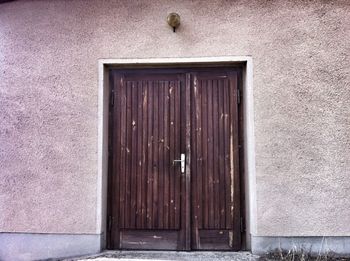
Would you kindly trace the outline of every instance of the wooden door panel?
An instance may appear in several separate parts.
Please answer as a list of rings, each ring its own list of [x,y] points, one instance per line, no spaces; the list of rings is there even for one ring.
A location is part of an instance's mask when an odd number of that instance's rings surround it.
[[[117,238],[117,247],[131,248],[132,243],[126,241],[138,234],[140,238],[149,238],[148,233],[154,233],[154,239],[150,244],[155,243],[157,238],[161,239],[163,234],[170,235],[169,240],[180,237],[176,234],[182,233],[181,218],[181,174],[179,164],[173,165],[173,160],[180,158],[181,150],[181,130],[180,110],[181,106],[180,89],[184,79],[182,75],[174,74],[150,74],[144,76],[137,74],[122,74],[115,71],[112,78],[115,96],[113,116],[113,170],[111,174],[114,178],[113,201],[111,205],[114,217],[118,217],[113,224],[118,227],[113,238]],[[166,249],[171,249],[178,246],[178,238]],[[162,249],[162,245],[156,244],[153,249]],[[169,229],[169,233],[160,231]],[[142,246],[150,247],[149,243]]]
[[[177,230],[122,230],[120,234],[121,242],[120,248],[125,249],[151,250],[179,250],[179,234]]]
[[[181,117],[178,111],[180,107],[179,90],[179,84],[178,80],[159,81],[155,79],[147,81],[129,79],[125,78],[120,90],[121,97],[126,100],[126,108],[119,108],[126,111],[125,122],[120,122],[126,129],[126,143],[124,149],[122,145],[122,158],[125,158],[125,167],[120,173],[123,177],[120,182],[120,187],[128,188],[120,196],[120,203],[124,208],[119,214],[121,219],[120,228],[135,229],[179,229],[179,223],[180,207],[176,208],[179,204],[180,187],[178,187],[180,174],[177,166],[172,166],[172,160],[180,154],[180,123],[175,119]],[[171,138],[173,142],[173,147],[168,143]],[[169,194],[170,188],[173,194]]]
[[[192,249],[230,249],[239,247],[240,235],[239,221],[240,213],[239,199],[238,168],[237,101],[237,76],[235,72],[213,74],[209,73],[202,73],[194,74],[193,78],[191,103],[192,109],[191,148],[192,156],[191,171],[192,201]]]

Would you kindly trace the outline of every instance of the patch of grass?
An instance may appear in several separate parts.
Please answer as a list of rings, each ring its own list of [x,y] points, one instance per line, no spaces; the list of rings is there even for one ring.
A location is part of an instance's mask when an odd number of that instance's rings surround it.
[[[291,249],[289,251],[285,251],[280,247],[274,251],[267,253],[263,256],[259,258],[259,260],[264,261],[282,260],[285,261],[331,261],[350,260],[350,257],[340,257],[324,248],[324,246],[325,238],[323,238],[319,252],[316,254],[306,250],[302,247],[297,247],[296,245]]]

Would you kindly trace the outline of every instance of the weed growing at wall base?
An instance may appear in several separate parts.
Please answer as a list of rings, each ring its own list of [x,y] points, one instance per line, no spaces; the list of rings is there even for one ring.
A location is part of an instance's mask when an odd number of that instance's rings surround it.
[[[279,248],[273,251],[267,253],[262,257],[258,260],[265,261],[279,260],[292,261],[325,261],[330,260],[328,261],[337,260],[350,260],[350,257],[342,257],[335,253],[330,251],[327,245],[327,241],[325,237],[323,237],[321,243],[320,250],[316,253],[315,251],[311,251],[311,249],[307,249],[302,245],[294,245],[292,249],[286,251],[282,249],[280,244]]]

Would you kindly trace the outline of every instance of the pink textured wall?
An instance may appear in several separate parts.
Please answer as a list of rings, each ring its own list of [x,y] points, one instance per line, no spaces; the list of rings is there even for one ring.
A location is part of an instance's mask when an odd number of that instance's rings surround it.
[[[97,59],[102,58],[184,57],[201,56],[252,55],[254,63],[254,85],[258,220],[257,227],[258,235],[345,235],[350,236],[350,156],[350,58],[350,4],[348,0],[312,1],[242,1],[184,1],[159,1],[58,0],[54,1],[17,1],[0,4],[0,232],[96,233],[97,169],[97,120],[98,76]],[[182,16],[182,25],[175,33],[165,24],[167,13],[177,11]]]

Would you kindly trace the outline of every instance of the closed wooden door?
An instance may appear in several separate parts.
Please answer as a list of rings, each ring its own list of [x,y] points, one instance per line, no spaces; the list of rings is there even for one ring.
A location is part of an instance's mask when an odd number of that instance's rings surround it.
[[[240,242],[239,219],[240,215],[239,206],[237,107],[237,72],[230,70],[212,71],[170,70],[145,69],[124,71],[110,70],[111,89],[109,173],[109,204],[108,209],[109,249],[158,249],[181,250],[200,249],[239,249]]]
[[[240,215],[239,192],[238,119],[237,72],[224,71],[218,72],[193,73],[191,84],[192,95],[191,100],[192,111],[191,120],[191,193],[192,203],[191,207],[192,227],[192,249],[210,249],[219,250],[240,249]]]

